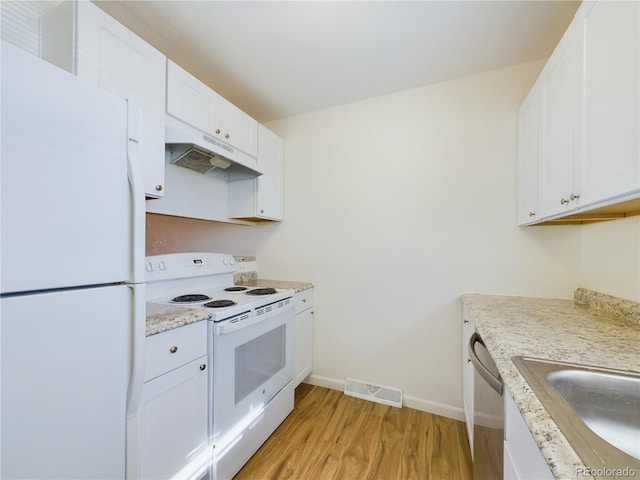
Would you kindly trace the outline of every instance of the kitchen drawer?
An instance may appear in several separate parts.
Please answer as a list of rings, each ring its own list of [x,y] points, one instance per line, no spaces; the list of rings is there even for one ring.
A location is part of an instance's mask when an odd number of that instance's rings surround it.
[[[297,314],[312,307],[313,305],[313,287],[305,290],[295,293],[295,314]]]
[[[177,368],[187,363],[207,354],[207,321],[202,321],[197,323],[181,327],[151,336],[146,339],[146,361],[145,382]]]

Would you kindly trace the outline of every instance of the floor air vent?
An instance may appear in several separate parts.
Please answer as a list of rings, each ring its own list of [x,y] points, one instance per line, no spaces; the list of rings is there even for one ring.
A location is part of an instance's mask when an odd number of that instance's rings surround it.
[[[356,380],[347,378],[345,384],[344,393],[347,395],[367,400],[392,406],[400,408],[402,407],[402,390],[394,388],[371,384]]]

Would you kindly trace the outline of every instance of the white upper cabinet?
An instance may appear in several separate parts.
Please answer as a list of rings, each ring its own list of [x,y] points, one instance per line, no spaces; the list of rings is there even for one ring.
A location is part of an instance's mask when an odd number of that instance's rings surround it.
[[[576,101],[579,97],[577,89],[578,81],[579,33],[576,29],[578,24],[573,21],[542,71],[538,82],[540,91],[540,148],[538,158],[538,205],[540,217],[546,217],[570,210],[575,204],[570,198],[573,192],[574,134]]]
[[[538,134],[539,126],[539,96],[538,85],[536,84],[520,107],[518,114],[518,152],[517,175],[517,221],[520,226],[535,222],[538,217],[538,148],[539,138]]]
[[[229,217],[238,219],[265,220],[282,220],[284,216],[284,141],[279,137],[262,125],[259,125],[259,138],[258,169],[264,173],[256,178],[241,178],[237,179],[229,178]]]
[[[582,28],[584,50],[582,86],[583,100],[580,104],[581,131],[576,154],[575,184],[580,185],[580,201],[582,205],[589,205],[602,200],[637,192],[640,188],[640,1],[618,2],[596,1],[586,3],[578,13]]]
[[[150,197],[161,197],[164,193],[165,121],[165,56],[92,3],[87,1],[61,3],[59,8],[43,18],[43,58],[65,69],[72,68],[72,72],[110,92],[135,102],[140,109],[141,120],[140,129],[140,149],[146,194]],[[74,21],[76,30],[75,44],[71,32]]]
[[[258,156],[258,125],[257,121],[229,102],[224,99],[221,104],[220,121],[220,127],[215,130],[216,135],[224,141],[253,156]]]
[[[640,2],[613,2],[600,0],[583,2],[567,31],[549,59],[519,113],[518,190],[518,224],[522,225],[544,221],[580,221],[616,218],[637,211],[637,199],[640,195]],[[534,181],[526,180],[532,175],[534,158],[537,158],[537,211],[532,208],[533,218],[527,219]],[[536,95],[539,109],[537,126],[533,120]],[[539,142],[532,141],[537,134]]]
[[[189,73],[170,60],[167,60],[167,100],[166,109],[168,113],[177,118],[204,132],[212,134],[220,123],[220,114],[222,97]]]
[[[167,113],[212,136],[248,154],[254,158],[258,156],[258,125],[257,121],[233,105],[191,74],[168,59],[167,64]]]

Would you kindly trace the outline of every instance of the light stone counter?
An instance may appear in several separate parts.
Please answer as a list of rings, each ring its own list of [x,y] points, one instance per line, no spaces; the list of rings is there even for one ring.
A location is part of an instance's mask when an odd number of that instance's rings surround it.
[[[511,357],[518,355],[640,372],[640,324],[636,323],[639,307],[638,303],[607,296],[607,301],[603,301],[603,295],[578,288],[574,296],[581,302],[565,299],[552,299],[465,294],[461,297],[463,305],[467,310],[515,401],[552,472],[559,479],[576,478],[578,469],[585,466],[511,361]],[[620,302],[627,302],[623,306],[624,316],[620,314]]]
[[[212,315],[205,310],[201,309],[151,303],[146,303],[146,335],[147,337],[186,325],[209,319]]]

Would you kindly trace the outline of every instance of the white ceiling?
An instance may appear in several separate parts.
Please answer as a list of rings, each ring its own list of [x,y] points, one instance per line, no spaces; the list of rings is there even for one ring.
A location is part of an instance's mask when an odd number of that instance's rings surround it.
[[[277,119],[503,67],[548,56],[573,17],[579,1],[452,1],[163,1],[93,0],[97,5],[233,103],[261,122]]]

